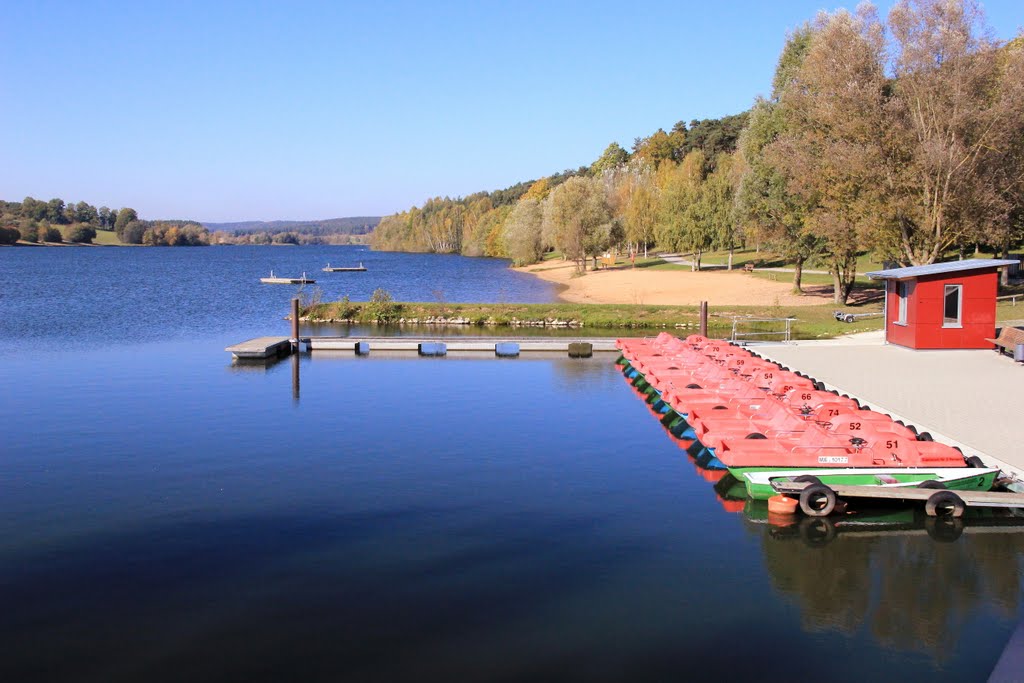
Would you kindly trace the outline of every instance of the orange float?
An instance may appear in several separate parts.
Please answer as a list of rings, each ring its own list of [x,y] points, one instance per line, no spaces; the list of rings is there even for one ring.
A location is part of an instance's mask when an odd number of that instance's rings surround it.
[[[787,515],[794,515],[799,504],[797,499],[792,498],[782,495],[773,495],[768,500],[768,510],[770,514]]]

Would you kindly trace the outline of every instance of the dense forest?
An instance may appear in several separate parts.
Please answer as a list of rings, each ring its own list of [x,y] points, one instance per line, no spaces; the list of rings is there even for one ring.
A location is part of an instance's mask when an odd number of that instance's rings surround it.
[[[0,244],[13,244],[20,240],[32,243],[69,243],[90,244],[97,236],[97,230],[113,231],[122,243],[158,246],[196,246],[209,244],[209,231],[197,222],[188,220],[180,221],[165,220],[153,221],[140,220],[136,211],[131,208],[111,209],[105,206],[98,208],[86,202],[66,202],[58,197],[45,202],[27,196],[22,202],[0,201]]]
[[[819,15],[790,34],[779,58],[769,96],[757,98],[748,112],[720,119],[684,122],[635,140],[630,151],[613,142],[590,166],[463,198],[432,198],[421,206],[382,219],[370,241],[375,248],[509,257],[519,265],[536,262],[554,248],[584,271],[588,260],[611,248],[644,251],[651,247],[690,253],[698,270],[703,252],[753,244],[773,249],[795,264],[794,289],[800,290],[804,263],[821,263],[832,273],[836,303],[845,303],[853,286],[858,255],[872,249],[880,258],[906,265],[930,264],[950,253],[986,252],[1005,255],[1024,239],[1024,35],[1006,43],[994,42],[979,7],[969,0],[901,0],[883,21],[871,5]]]

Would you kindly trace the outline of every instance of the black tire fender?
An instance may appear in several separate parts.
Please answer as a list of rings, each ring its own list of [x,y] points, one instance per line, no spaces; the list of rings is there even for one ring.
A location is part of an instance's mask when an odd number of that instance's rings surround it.
[[[965,511],[966,506],[962,499],[953,491],[945,490],[939,490],[932,494],[927,500],[925,504],[925,512],[929,517],[948,516],[956,518],[962,517]]]
[[[824,484],[813,484],[803,489],[800,495],[799,504],[804,514],[810,517],[825,517],[832,513],[835,508],[837,501],[837,497],[834,491]]]
[[[916,488],[923,489],[929,489],[944,490],[948,487],[943,483],[939,481],[933,480],[924,480],[917,484]]]

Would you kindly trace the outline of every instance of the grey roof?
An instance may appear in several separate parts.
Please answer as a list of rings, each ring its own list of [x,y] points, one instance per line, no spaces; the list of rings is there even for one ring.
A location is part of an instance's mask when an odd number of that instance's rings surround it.
[[[1016,260],[994,259],[966,259],[956,261],[936,263],[926,265],[896,268],[866,273],[867,277],[873,279],[905,279],[937,274],[957,272],[1005,266],[1021,263]]]

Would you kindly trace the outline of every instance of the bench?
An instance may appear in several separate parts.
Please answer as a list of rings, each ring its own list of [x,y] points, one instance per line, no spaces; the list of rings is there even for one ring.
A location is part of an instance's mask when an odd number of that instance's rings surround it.
[[[1018,344],[1024,344],[1024,330],[1006,325],[1002,327],[998,336],[994,339],[985,339],[994,344],[998,353],[1002,354],[1004,350],[1013,355],[1015,349]]]

